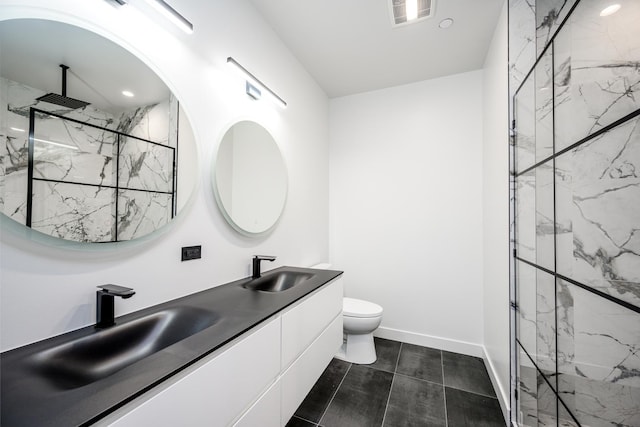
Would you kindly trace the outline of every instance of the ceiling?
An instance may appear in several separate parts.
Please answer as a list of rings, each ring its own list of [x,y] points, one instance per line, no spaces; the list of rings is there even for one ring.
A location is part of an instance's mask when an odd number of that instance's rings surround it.
[[[64,64],[70,67],[67,76],[67,93],[69,97],[89,102],[98,109],[116,114],[123,111],[163,101],[169,98],[170,92],[162,80],[141,61],[120,46],[96,34],[74,26],[52,21],[29,19],[18,19],[0,21],[0,50],[3,59],[0,63],[0,76],[48,92],[60,94],[61,90],[62,71],[58,64]],[[122,95],[123,90],[132,91],[136,97],[128,98]]]
[[[328,95],[332,98],[425,80],[478,69],[482,67],[504,0],[434,0],[435,13],[433,17],[408,25],[392,28],[389,0],[250,0],[283,41]],[[444,18],[452,18],[455,22],[449,29],[441,29],[438,25]]]

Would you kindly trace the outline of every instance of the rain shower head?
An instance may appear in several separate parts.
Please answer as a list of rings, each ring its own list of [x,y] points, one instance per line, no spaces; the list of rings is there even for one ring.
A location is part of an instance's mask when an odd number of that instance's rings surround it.
[[[51,93],[46,94],[36,99],[37,101],[41,101],[53,104],[72,109],[76,109],[84,107],[91,103],[71,98],[66,96],[66,73],[69,67],[63,64],[59,64],[62,69],[62,90],[61,94]]]

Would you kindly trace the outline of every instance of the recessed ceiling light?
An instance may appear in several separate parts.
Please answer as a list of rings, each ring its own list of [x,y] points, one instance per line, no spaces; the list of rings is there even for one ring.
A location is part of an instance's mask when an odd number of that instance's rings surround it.
[[[16,132],[25,132],[25,130],[20,128],[12,127],[10,127],[10,129]]]
[[[620,4],[613,4],[605,8],[600,12],[600,16],[602,17],[606,17],[611,15],[615,13],[619,10],[620,10],[621,6]]]
[[[134,97],[134,93],[131,93],[133,92],[127,90],[123,90],[122,92],[122,96],[123,95],[127,97]]]
[[[439,24],[439,27],[443,29],[449,28],[449,27],[453,25],[454,21],[454,20],[450,18],[445,18],[447,19],[443,19]]]

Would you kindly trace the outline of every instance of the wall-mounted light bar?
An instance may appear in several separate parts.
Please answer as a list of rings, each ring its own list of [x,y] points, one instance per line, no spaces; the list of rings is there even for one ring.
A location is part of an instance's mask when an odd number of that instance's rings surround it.
[[[193,34],[193,24],[184,17],[163,0],[146,0],[149,4],[157,10],[185,32],[188,34]],[[129,0],[108,0],[116,3],[121,6],[127,5]]]
[[[250,97],[258,101],[261,97],[261,93],[260,89],[255,86],[248,81],[246,81],[246,94]]]
[[[185,32],[185,33],[189,34],[193,34],[193,24],[184,17],[163,0],[147,0],[147,2]]]
[[[259,99],[262,91],[268,92],[272,97],[274,101],[283,108],[287,107],[287,103],[273,91],[258,79],[254,75],[241,65],[232,57],[227,57],[227,63],[232,66],[243,74],[247,80],[246,90],[248,95],[254,99]]]

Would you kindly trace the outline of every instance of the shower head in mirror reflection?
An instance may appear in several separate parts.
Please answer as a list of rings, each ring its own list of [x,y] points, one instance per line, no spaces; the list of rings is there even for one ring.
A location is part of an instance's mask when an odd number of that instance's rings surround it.
[[[187,204],[196,182],[196,167],[179,167],[194,164],[196,152],[192,129],[178,102],[166,85],[145,63],[117,44],[98,34],[69,24],[39,19],[13,19],[0,21],[0,49],[6,59],[0,67],[0,134],[7,141],[0,149],[1,175],[0,197],[3,202],[0,212],[12,220],[38,231],[29,237],[49,243],[47,236],[81,243],[125,241],[149,235],[164,227]],[[67,77],[73,98],[82,102],[69,104],[66,89]],[[137,96],[131,98],[123,97],[121,93],[124,86]],[[60,71],[62,67],[62,90],[60,95]],[[179,139],[180,156],[175,157]]]

